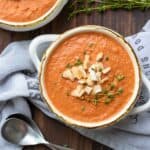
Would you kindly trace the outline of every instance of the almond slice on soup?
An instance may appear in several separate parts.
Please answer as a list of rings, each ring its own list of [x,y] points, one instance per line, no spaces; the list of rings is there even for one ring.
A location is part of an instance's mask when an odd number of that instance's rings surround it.
[[[92,91],[93,88],[88,86],[87,85],[84,89],[86,94],[89,95]]]
[[[88,76],[88,77],[86,81],[87,85],[89,86],[93,86],[94,84],[94,83],[91,79],[89,75]]]
[[[99,85],[95,85],[93,88],[92,94],[93,93],[95,95],[101,92],[102,92],[102,87]]]
[[[80,85],[79,85],[75,88],[77,89],[74,89],[71,93],[72,96],[76,97],[80,97],[85,93],[84,86]]]
[[[96,60],[98,63],[101,59],[102,61],[103,55],[103,53],[101,52],[99,53],[98,54],[96,58]]]
[[[101,72],[97,72],[96,75],[98,81],[101,81]]]
[[[89,64],[90,60],[90,56],[87,54],[85,54],[84,63],[83,61],[83,66],[85,70],[88,69]]]
[[[108,73],[112,70],[110,69],[112,68],[108,67],[102,70],[102,72],[103,74],[107,74]]]
[[[106,77],[102,79],[101,79],[100,83],[102,84],[108,81],[109,79],[110,78]]]
[[[98,81],[96,74],[96,73],[93,69],[89,69],[89,76],[92,81]]]
[[[70,79],[72,81],[74,81],[74,76],[71,71],[70,69],[66,69],[63,73],[62,76],[63,78]]]
[[[87,84],[86,79],[85,79],[78,80],[78,83],[81,84],[86,84],[86,82]]]
[[[86,77],[86,73],[83,67],[84,66],[75,66],[71,68],[71,70],[73,74],[76,79],[81,79]]]

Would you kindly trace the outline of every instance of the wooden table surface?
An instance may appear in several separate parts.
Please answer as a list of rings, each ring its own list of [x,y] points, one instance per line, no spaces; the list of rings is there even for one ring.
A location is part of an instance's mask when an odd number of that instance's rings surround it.
[[[61,33],[67,30],[77,26],[90,24],[101,25],[115,30],[125,36],[133,34],[137,32],[138,32],[148,19],[150,19],[150,10],[143,12],[139,10],[129,11],[122,10],[112,11],[108,11],[104,13],[98,14],[100,13],[93,13],[90,15],[80,15],[76,17],[69,21],[67,19],[67,7],[65,7],[60,15],[53,21],[44,27],[35,31],[18,33],[7,31],[0,29],[0,51],[2,51],[5,46],[6,46],[13,41],[20,40],[26,40],[31,39],[37,36],[37,35],[51,33]],[[111,149],[106,146],[102,145],[82,136],[76,132],[60,123],[49,118],[44,115],[32,105],[31,104],[31,109],[33,114],[33,118],[36,122],[42,131],[45,137],[50,141],[59,144],[66,144],[76,149],[77,150],[109,150]],[[24,149],[26,150],[46,150],[48,149],[43,146],[39,146],[35,147],[28,147]]]

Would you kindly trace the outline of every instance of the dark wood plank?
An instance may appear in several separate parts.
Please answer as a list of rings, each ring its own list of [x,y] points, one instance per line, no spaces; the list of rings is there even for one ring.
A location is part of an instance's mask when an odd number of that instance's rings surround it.
[[[67,5],[63,10],[61,14],[53,21],[44,27],[40,29],[34,31],[17,33],[13,32],[5,31],[0,29],[0,51],[2,51],[4,47],[8,44],[13,41],[20,40],[28,40],[33,38],[40,34],[51,33],[57,33],[59,34],[67,30],[77,26],[91,24],[106,26],[107,27],[115,30],[125,36],[133,34],[137,32],[138,32],[148,19],[150,19],[150,11],[143,12],[138,10],[130,11],[121,10],[113,11],[108,11],[104,13],[93,13],[90,15],[85,15],[81,14],[69,21],[67,19]],[[77,150],[109,150],[111,149],[107,147],[95,142],[80,135],[71,129],[60,123],[49,118],[44,115],[32,105],[31,104],[31,109],[33,114],[33,118],[36,122],[40,128],[47,140],[58,144],[62,144],[62,145],[66,144],[76,149]],[[38,146],[34,147],[26,147],[25,150],[46,150],[48,149],[43,146]]]

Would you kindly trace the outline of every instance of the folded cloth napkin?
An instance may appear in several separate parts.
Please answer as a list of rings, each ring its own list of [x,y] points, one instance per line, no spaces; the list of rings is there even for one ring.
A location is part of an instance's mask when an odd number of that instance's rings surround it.
[[[57,119],[57,117],[50,111],[48,109],[45,103],[42,101],[39,90],[38,85],[37,73],[30,59],[28,48],[31,41],[22,41],[20,42],[15,42],[7,46],[3,51],[0,56],[0,113],[0,128],[8,116],[15,113],[21,113],[31,117],[30,110],[26,100],[28,100],[40,109],[43,113],[52,118]],[[130,116],[123,120],[121,122],[110,128],[93,130],[89,129],[77,128],[73,128],[77,131],[83,135],[92,139],[100,143],[102,143],[114,149],[119,150],[150,150],[150,144],[150,111],[147,111],[138,115]],[[135,35],[126,38],[134,49],[136,54],[139,59],[142,69],[146,76],[150,79],[150,44],[150,21],[148,21],[146,25],[143,27],[142,31]],[[7,150],[20,150],[21,148],[6,142],[0,134],[0,149]],[[146,87],[143,86],[140,98],[137,104],[138,105],[145,103],[149,96]],[[46,50],[47,45],[41,46],[41,50]]]

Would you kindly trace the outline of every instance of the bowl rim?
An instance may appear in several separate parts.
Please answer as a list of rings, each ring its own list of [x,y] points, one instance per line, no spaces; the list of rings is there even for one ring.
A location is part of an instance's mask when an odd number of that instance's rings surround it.
[[[134,51],[133,52],[133,48],[130,45],[125,39],[125,38],[116,32],[112,30],[102,26],[90,25],[86,25],[84,26],[76,27],[76,28],[69,30],[60,35],[58,39],[54,42],[52,44],[46,51],[47,52],[43,55],[39,73],[40,89],[42,96],[44,100],[47,104],[50,110],[56,114],[61,121],[72,126],[76,126],[90,128],[101,128],[110,126],[114,124],[124,118],[132,109],[136,102],[138,97],[139,97],[141,86],[141,72],[139,63]],[[132,61],[134,67],[135,75],[135,84],[134,91],[127,105],[125,106],[124,106],[123,110],[118,113],[114,116],[110,117],[110,118],[103,121],[97,122],[91,122],[93,123],[79,121],[69,117],[64,114],[57,109],[52,103],[46,92],[44,85],[44,73],[46,64],[49,57],[53,51],[58,45],[69,37],[84,32],[94,32],[103,33],[110,36],[119,42],[124,48],[128,53]]]

